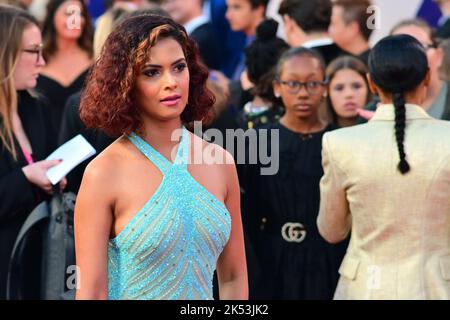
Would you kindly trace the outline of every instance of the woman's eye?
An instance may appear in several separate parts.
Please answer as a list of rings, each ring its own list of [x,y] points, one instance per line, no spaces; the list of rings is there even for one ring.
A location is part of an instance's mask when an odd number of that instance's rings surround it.
[[[175,67],[175,68],[178,72],[182,72],[187,66],[185,63],[180,63],[179,65],[178,63]]]
[[[362,84],[358,83],[354,83],[351,85],[352,89],[357,90],[361,88],[362,88]]]
[[[152,70],[147,70],[143,73],[148,77],[152,77],[156,76],[159,72],[159,71],[155,69],[150,69]]]
[[[342,85],[336,85],[334,88],[335,91],[342,91],[344,88],[344,86]]]

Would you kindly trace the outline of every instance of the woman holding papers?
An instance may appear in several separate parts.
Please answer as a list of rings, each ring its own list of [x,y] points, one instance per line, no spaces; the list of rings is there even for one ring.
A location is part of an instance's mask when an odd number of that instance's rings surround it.
[[[20,228],[32,209],[48,195],[52,193],[52,186],[45,173],[51,167],[59,163],[59,160],[45,161],[45,157],[49,155],[55,145],[54,140],[48,133],[48,126],[44,109],[36,98],[28,91],[36,86],[36,80],[41,69],[45,64],[42,54],[42,41],[41,34],[37,21],[23,10],[0,4],[0,38],[2,42],[0,49],[0,225],[0,300],[5,298],[7,272],[11,251]],[[30,270],[24,273],[24,282],[28,285],[24,290],[24,298],[38,298],[38,289],[34,287],[39,278],[39,268],[40,262],[36,261],[30,261]]]
[[[318,225],[321,235],[330,242],[335,243],[345,239],[351,230],[351,241],[339,271],[341,275],[334,297],[340,299],[450,299],[450,142],[450,123],[432,118],[420,107],[426,99],[430,76],[425,47],[416,39],[408,35],[397,35],[382,39],[372,50],[369,57],[369,82],[371,90],[379,95],[382,103],[369,123],[326,133],[323,138],[323,155],[324,175],[321,181],[321,202]]]
[[[88,126],[103,129],[108,135],[120,137],[92,161],[85,171],[75,210],[75,233],[77,264],[79,268],[78,299],[213,299],[212,283],[214,271],[217,267],[220,299],[246,299],[248,295],[247,275],[240,210],[239,186],[233,157],[220,147],[206,142],[188,131],[185,126],[193,121],[205,119],[214,102],[214,97],[206,87],[207,69],[199,63],[198,51],[194,43],[187,35],[185,29],[167,17],[144,15],[126,19],[110,35],[88,81],[81,104],[81,118]],[[216,158],[206,158],[214,153]]]

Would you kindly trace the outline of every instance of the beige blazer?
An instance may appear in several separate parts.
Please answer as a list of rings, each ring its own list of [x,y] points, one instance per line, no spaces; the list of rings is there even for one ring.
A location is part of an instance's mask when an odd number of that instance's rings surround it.
[[[450,299],[450,122],[433,119],[419,106],[406,104],[405,152],[412,171],[403,176],[397,169],[399,159],[394,130],[394,105],[380,105],[372,120],[366,124],[329,132],[324,135],[322,157],[324,172],[320,185],[321,193],[320,211],[317,222],[320,234],[328,241],[334,243],[343,240],[351,230],[351,241],[339,271],[341,276],[335,294],[334,299]]]

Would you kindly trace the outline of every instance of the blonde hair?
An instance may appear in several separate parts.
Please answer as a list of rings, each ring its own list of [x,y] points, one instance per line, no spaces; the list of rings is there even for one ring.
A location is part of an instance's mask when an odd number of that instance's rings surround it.
[[[125,7],[120,7],[116,8],[113,8],[109,10],[104,14],[98,18],[94,35],[93,44],[93,51],[94,59],[99,58],[103,46],[110,33],[111,33],[114,27],[120,19],[126,14],[133,11],[132,9],[128,9]]]
[[[2,39],[2,44],[0,47],[0,139],[5,148],[12,156],[14,160],[17,160],[17,153],[14,141],[14,137],[12,121],[12,113],[18,107],[17,94],[14,82],[13,76],[20,54],[22,43],[22,37],[25,29],[33,24],[38,26],[38,22],[30,15],[25,11],[9,5],[0,5],[0,39]]]

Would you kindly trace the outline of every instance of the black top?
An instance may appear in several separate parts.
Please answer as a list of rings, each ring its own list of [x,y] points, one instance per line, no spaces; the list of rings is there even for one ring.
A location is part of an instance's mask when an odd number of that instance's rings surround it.
[[[328,65],[335,59],[341,56],[345,55],[349,55],[359,59],[367,66],[368,64],[368,58],[370,53],[370,49],[367,50],[358,55],[354,55],[342,49],[335,44],[333,43],[334,44],[312,47],[312,48],[320,53],[324,59],[326,65]]]
[[[358,58],[365,63],[366,66],[368,66],[368,61],[370,53],[371,50],[369,49],[356,56],[354,57]]]
[[[279,171],[274,175],[261,175],[260,170],[263,166],[259,164],[247,166],[242,179],[243,194],[242,199],[242,216],[246,236],[246,247],[253,251],[250,256],[257,261],[248,261],[249,269],[250,299],[331,299],[337,284],[339,266],[344,255],[347,244],[330,245],[318,233],[316,221],[319,210],[320,197],[319,182],[323,174],[321,162],[322,137],[324,133],[333,129],[331,125],[320,132],[304,135],[291,131],[279,123],[275,123],[260,129],[279,130]],[[272,153],[271,144],[269,139],[267,155]],[[250,152],[254,152],[256,148],[250,148]]]
[[[102,151],[114,141],[114,140],[101,131],[93,129],[88,129],[81,120],[79,114],[79,109],[81,94],[82,93],[78,92],[68,98],[64,111],[58,142],[60,145],[81,133],[83,136],[97,151],[96,155]],[[68,183],[65,191],[70,191],[77,194],[80,186],[84,171],[89,162],[93,159],[94,155],[80,164],[67,175],[67,179]]]
[[[61,124],[61,121],[65,104],[69,96],[79,91],[83,88],[86,78],[89,72],[89,68],[80,74],[69,86],[63,86],[55,80],[49,77],[42,75],[38,78],[36,90],[44,96],[47,100],[47,104],[50,109],[50,117],[52,125],[55,130],[54,135],[58,136]]]
[[[318,46],[312,47],[311,49],[318,51],[322,56],[323,57],[326,64],[327,65],[332,61],[338,57],[347,53],[344,51],[334,43],[331,43],[333,44]]]
[[[27,180],[21,168],[28,164],[21,150],[19,143],[15,141],[18,156],[18,160],[14,161],[11,155],[6,149],[0,139],[0,260],[0,300],[5,299],[6,291],[6,282],[7,270],[10,256],[15,240],[22,225],[28,215],[40,201],[47,198],[42,191]],[[54,136],[50,135],[51,130],[47,122],[46,108],[37,100],[32,97],[25,90],[18,93],[19,102],[18,105],[18,111],[22,124],[24,130],[30,142],[33,152],[33,158],[35,162],[45,159],[55,148]],[[30,271],[25,273],[32,279],[24,281],[31,285],[33,281],[39,280],[39,262],[34,261],[29,263]]]
[[[245,130],[254,128],[258,128],[272,123],[278,122],[284,113],[283,109],[275,105],[265,110],[258,112],[248,112],[245,105],[240,111],[239,109],[239,114],[237,118],[239,124],[241,128]]]

